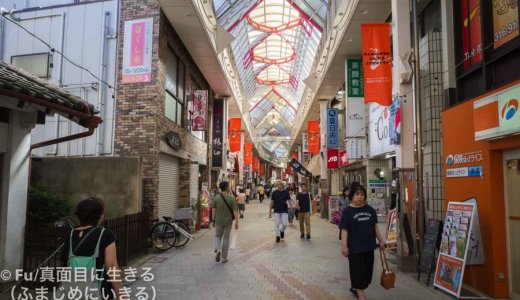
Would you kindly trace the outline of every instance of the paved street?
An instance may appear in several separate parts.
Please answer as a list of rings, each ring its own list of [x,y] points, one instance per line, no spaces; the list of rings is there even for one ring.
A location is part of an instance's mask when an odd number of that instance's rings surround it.
[[[196,240],[188,243],[184,249],[173,249],[149,260],[143,265],[152,267],[155,278],[153,282],[147,283],[139,281],[130,286],[134,288],[152,285],[158,290],[158,299],[354,299],[347,290],[350,286],[347,260],[341,256],[337,228],[333,225],[315,215],[312,219],[312,237],[310,241],[300,239],[299,229],[296,224],[289,226],[284,242],[276,244],[273,231],[274,221],[268,217],[268,200],[261,204],[254,200],[246,209],[245,218],[240,220],[236,249],[230,251],[229,263],[215,263],[213,250],[214,230],[207,230]],[[397,272],[396,288],[386,291],[378,283],[381,269],[377,254],[373,283],[366,293],[368,299],[451,299],[418,282],[408,275]]]

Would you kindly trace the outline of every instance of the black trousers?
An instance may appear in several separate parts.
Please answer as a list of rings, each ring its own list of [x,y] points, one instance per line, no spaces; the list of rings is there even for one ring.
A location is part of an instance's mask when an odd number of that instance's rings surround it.
[[[348,258],[349,262],[349,270],[352,286],[352,288],[357,289],[364,290],[368,287],[372,280],[373,271],[374,263],[374,251],[365,252],[356,254],[349,254]]]

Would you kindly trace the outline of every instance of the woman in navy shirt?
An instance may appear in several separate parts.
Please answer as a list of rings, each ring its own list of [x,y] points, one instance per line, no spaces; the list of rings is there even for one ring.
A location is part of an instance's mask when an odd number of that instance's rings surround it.
[[[379,241],[379,247],[384,250],[384,241],[380,231],[377,225],[377,217],[375,209],[365,203],[366,195],[366,191],[364,187],[360,185],[353,185],[350,189],[349,196],[350,204],[343,209],[342,217],[340,222],[342,245],[342,255],[349,258],[349,270],[352,286],[349,291],[355,296],[361,299],[365,299],[364,290],[368,287],[372,280],[374,261],[374,250],[376,247],[376,236]]]

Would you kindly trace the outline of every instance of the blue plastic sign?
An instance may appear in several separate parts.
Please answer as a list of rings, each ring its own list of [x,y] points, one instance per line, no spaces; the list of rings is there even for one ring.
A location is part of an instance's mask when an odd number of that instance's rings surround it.
[[[328,108],[327,111],[327,148],[339,148],[339,141],[338,137],[339,133],[338,134],[339,126],[338,128],[339,123],[338,118],[338,110],[335,108]]]

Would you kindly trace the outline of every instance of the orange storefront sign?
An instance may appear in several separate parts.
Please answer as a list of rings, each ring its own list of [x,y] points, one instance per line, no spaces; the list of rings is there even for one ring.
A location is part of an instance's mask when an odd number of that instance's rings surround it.
[[[253,155],[252,147],[252,143],[245,143],[244,146],[244,163],[246,166],[251,165],[252,165]]]
[[[258,172],[259,166],[259,158],[255,156],[253,158],[253,172]]]
[[[229,121],[229,131],[228,133],[230,146],[230,150],[231,152],[235,152],[240,151],[241,135],[241,118],[230,118]]]
[[[363,72],[364,78],[364,103],[375,102],[383,106],[388,106],[392,104],[392,59],[390,39],[390,23],[370,23],[361,25],[362,33]]]
[[[320,143],[320,126],[319,121],[308,121],[308,152],[314,154],[315,154],[319,153]]]

